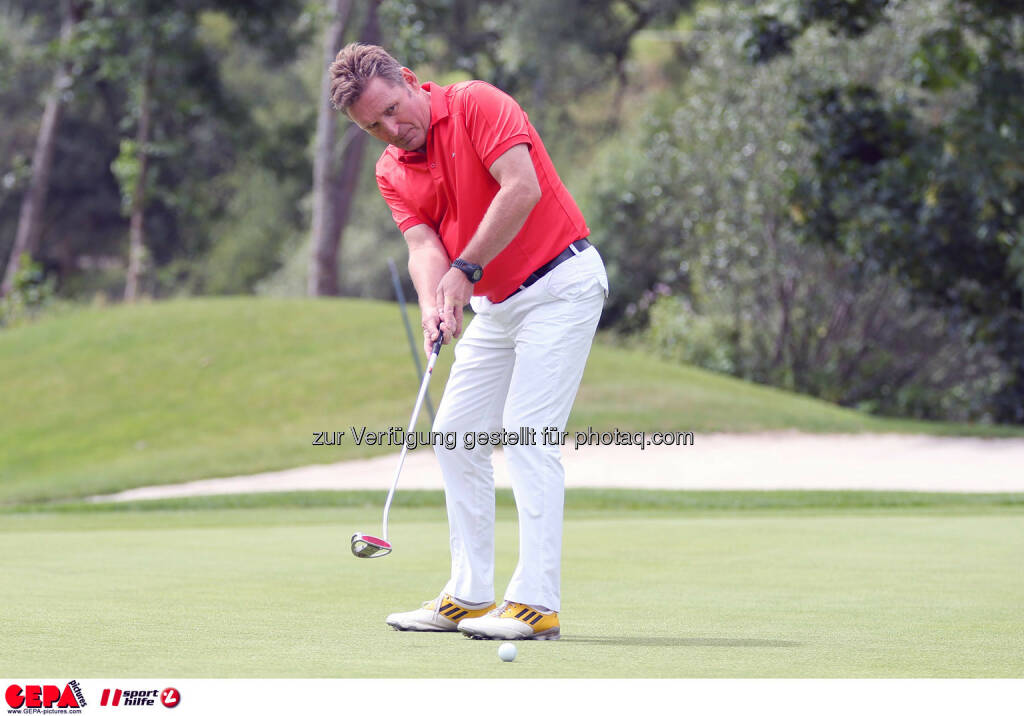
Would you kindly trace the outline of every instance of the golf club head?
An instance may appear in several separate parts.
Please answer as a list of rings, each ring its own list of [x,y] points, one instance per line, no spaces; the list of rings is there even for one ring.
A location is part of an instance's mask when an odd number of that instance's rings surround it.
[[[391,552],[392,548],[391,544],[384,540],[372,536],[357,532],[351,537],[351,549],[354,556],[361,558],[373,558],[385,556]]]

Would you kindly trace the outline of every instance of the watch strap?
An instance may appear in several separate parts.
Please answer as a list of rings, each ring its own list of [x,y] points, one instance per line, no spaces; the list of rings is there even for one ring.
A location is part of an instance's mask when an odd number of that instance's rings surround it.
[[[456,258],[451,265],[464,273],[469,281],[474,284],[482,279],[483,269],[480,265],[467,261],[461,258]]]

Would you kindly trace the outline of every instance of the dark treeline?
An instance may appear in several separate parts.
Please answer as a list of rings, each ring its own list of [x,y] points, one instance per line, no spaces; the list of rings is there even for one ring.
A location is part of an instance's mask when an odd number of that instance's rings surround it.
[[[381,149],[326,106],[322,82],[328,58],[350,40],[382,42],[424,78],[444,83],[477,76],[513,93],[527,109],[584,208],[614,283],[604,323],[665,356],[882,414],[1024,423],[1024,151],[1021,146],[1024,3],[989,0],[788,0],[767,15],[759,2],[664,0],[426,0],[189,0],[172,4],[135,0],[0,1],[0,218],[1,324],[12,325],[46,302],[243,293],[391,297],[386,262],[403,256],[404,246],[375,190],[371,163]]]

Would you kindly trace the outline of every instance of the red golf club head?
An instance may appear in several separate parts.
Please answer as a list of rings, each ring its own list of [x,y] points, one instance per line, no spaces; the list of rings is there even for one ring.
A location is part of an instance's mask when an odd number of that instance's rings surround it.
[[[385,556],[392,552],[392,546],[387,540],[356,532],[351,539],[351,549],[354,556],[361,558],[373,558]],[[407,433],[412,433],[421,407],[427,392],[429,381],[444,338],[443,332],[439,331],[439,335],[433,345],[432,350],[411,417]],[[397,485],[399,476],[409,447],[407,443],[403,445],[394,478],[385,503],[383,518],[383,533],[386,537],[388,533],[388,515]]]
[[[351,549],[354,556],[361,558],[373,558],[385,556],[392,551],[392,547],[390,543],[386,541],[372,536],[357,532],[351,537]]]

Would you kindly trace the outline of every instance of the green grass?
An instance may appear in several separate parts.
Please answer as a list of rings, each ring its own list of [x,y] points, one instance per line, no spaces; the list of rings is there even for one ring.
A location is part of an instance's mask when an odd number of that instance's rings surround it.
[[[359,561],[348,553],[348,538],[356,529],[374,529],[380,507],[259,507],[203,510],[28,512],[0,514],[0,599],[7,617],[0,635],[0,673],[73,673],[79,677],[344,677],[366,674],[359,666],[370,656],[380,673],[401,677],[1018,677],[1024,672],[1024,626],[1019,617],[1020,594],[1024,593],[1024,509],[990,503],[950,511],[905,507],[796,510],[703,508],[668,510],[570,509],[565,529],[561,642],[523,644],[513,665],[499,662],[494,643],[472,642],[456,635],[398,633],[386,629],[382,618],[391,610],[412,608],[440,587],[448,568],[446,523],[440,506],[398,507],[392,531],[396,552],[383,560]],[[514,568],[516,527],[511,510],[499,508],[497,570],[499,594]]]
[[[523,644],[515,664],[499,663],[494,644],[471,642],[456,635],[399,634],[383,627],[383,616],[431,597],[448,573],[447,530],[441,492],[400,492],[391,516],[396,553],[384,560],[355,560],[347,550],[352,531],[378,529],[382,495],[379,491],[257,494],[106,504],[75,502],[84,495],[142,485],[262,471],[388,452],[391,448],[312,447],[312,432],[403,424],[417,388],[396,306],[375,302],[223,299],[71,311],[0,334],[0,599],[7,619],[0,633],[0,673],[72,673],[84,677],[330,677],[360,675],[367,654],[388,675],[410,677],[848,677],[1019,677],[1024,671],[1024,629],[1017,613],[1024,588],[1024,496],[880,492],[570,490],[567,494],[562,642]],[[817,401],[663,361],[599,341],[593,352],[569,428],[717,431],[900,432],[1020,437],[1022,430],[882,420]],[[498,594],[515,566],[516,523],[511,493],[498,490]],[[432,393],[438,400],[452,352],[445,350]]]
[[[311,446],[312,432],[403,426],[418,387],[396,305],[352,300],[279,300],[238,298],[173,301],[111,308],[82,308],[0,333],[0,499],[0,503],[47,500],[116,491],[136,486],[250,473],[380,454],[391,448]],[[815,400],[658,360],[644,353],[598,344],[594,349],[569,427],[640,430],[753,431],[793,429],[814,432],[923,432],[939,434],[1024,435],[1019,429],[881,420]],[[444,350],[431,391],[436,404],[449,369],[451,350]]]
[[[1024,508],[1024,493],[944,493],[888,491],[798,490],[751,491],[743,490],[718,490],[710,491],[599,489],[574,488],[566,491],[565,508],[577,516],[593,512],[611,511],[618,512],[643,511],[649,514],[677,514],[681,512],[744,512],[761,510],[806,512],[820,510],[828,511],[913,509],[947,513],[977,512],[989,509]],[[382,491],[308,491],[235,494],[101,503],[89,502],[27,503],[0,507],[0,515],[131,513],[145,512],[246,510],[282,508],[301,509],[324,508],[376,508],[382,506]],[[442,509],[446,503],[443,491],[408,490],[395,493],[394,510],[430,508]],[[498,508],[515,508],[512,490],[499,488],[495,493]]]

